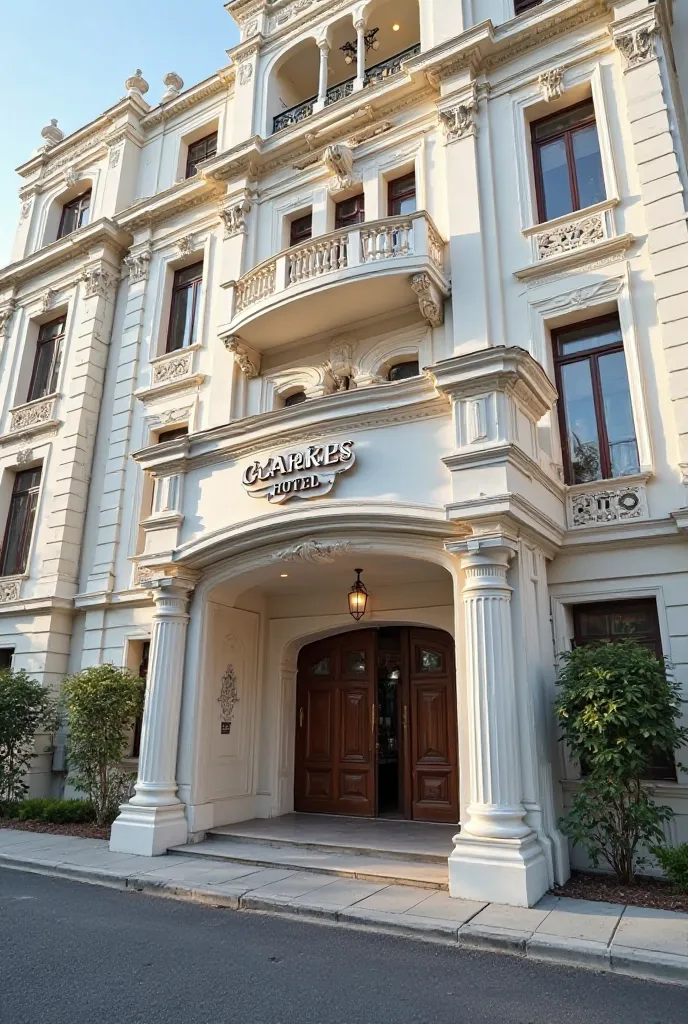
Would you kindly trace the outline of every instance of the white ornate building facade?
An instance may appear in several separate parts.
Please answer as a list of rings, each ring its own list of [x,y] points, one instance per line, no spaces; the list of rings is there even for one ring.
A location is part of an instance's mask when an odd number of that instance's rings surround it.
[[[452,894],[529,905],[569,872],[569,850],[556,824],[580,774],[557,740],[551,708],[557,656],[573,644],[633,632],[669,659],[688,688],[688,248],[685,98],[688,94],[688,11],[682,0],[231,0],[225,5],[242,32],[227,67],[190,89],[171,73],[157,105],[140,71],[126,82],[127,96],[67,138],[53,121],[43,132],[45,143],[21,168],[21,215],[12,262],[0,272],[0,510],[4,531],[0,565],[0,659],[57,686],[65,673],[108,660],[147,673],[146,711],[131,743],[137,788],[113,828],[112,849],[154,855],[220,825],[297,810],[461,823],[449,861]],[[688,840],[688,775],[671,763],[651,768],[659,796],[677,811],[668,839]],[[39,738],[33,793],[57,793],[64,784],[63,748],[45,754]],[[368,591],[349,594],[358,572]]]

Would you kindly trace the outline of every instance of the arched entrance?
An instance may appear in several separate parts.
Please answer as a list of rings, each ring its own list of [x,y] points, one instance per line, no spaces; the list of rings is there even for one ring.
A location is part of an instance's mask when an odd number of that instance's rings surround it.
[[[458,822],[458,756],[454,640],[444,631],[407,627],[386,627],[339,634],[303,647],[298,660],[294,793],[294,808],[299,811],[369,817],[389,817],[438,822]]]

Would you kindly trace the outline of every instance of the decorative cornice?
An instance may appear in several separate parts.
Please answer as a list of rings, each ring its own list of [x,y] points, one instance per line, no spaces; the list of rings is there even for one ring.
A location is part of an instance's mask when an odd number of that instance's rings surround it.
[[[635,243],[635,236],[628,234],[618,236],[594,242],[541,260],[534,264],[514,272],[514,276],[519,280],[528,282],[548,277],[580,266],[594,260],[619,259]]]
[[[654,47],[654,39],[657,32],[657,26],[653,24],[639,27],[633,30],[616,34],[612,31],[614,42],[624,58],[626,72],[654,58],[655,54]]]
[[[151,129],[170,119],[179,115],[192,108],[202,101],[226,91],[233,85],[236,72],[236,68],[230,65],[211,77],[179,94],[179,96],[152,109],[141,121],[142,127],[147,130]]]
[[[477,135],[478,129],[478,104],[475,88],[472,94],[463,101],[451,106],[438,110],[439,119],[444,131],[447,145],[467,137]]]
[[[116,253],[121,255],[132,242],[131,235],[111,219],[103,218],[59,240],[0,270],[0,287],[16,286],[41,274],[60,264],[65,264],[72,260],[87,257],[93,249],[99,246],[108,246]]]

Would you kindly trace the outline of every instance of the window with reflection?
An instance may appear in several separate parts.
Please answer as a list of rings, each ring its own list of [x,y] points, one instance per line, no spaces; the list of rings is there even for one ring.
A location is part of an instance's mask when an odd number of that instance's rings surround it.
[[[63,208],[57,237],[62,238],[87,225],[89,220],[92,192],[89,190],[68,203],[64,204]]]
[[[335,211],[335,229],[337,230],[357,225],[363,223],[365,219],[365,205],[364,196],[362,193],[353,197],[344,200],[336,204]]]
[[[416,377],[420,375],[419,360],[408,360],[394,365],[388,370],[387,378],[390,382],[394,382],[411,378]]]
[[[66,319],[62,317],[57,320],[41,325],[37,341],[35,358],[27,398],[27,403],[55,393],[57,389],[64,341]]]
[[[307,401],[307,397],[304,391],[297,391],[287,397],[284,402],[284,407],[290,408],[304,403]]]
[[[547,118],[534,122],[531,126],[539,220],[546,221],[584,209],[604,200],[606,195],[598,134],[593,103],[589,100]]]
[[[189,145],[187,155],[186,174],[186,178],[193,177],[197,172],[197,168],[200,163],[216,155],[218,135],[214,132],[203,138]]]
[[[631,475],[640,472],[639,457],[622,336],[618,316],[614,315],[553,331],[554,355],[558,390],[560,396],[559,411],[567,483],[576,484]]]
[[[517,16],[541,4],[544,0],[514,0],[515,15]]]
[[[203,263],[201,262],[175,272],[173,285],[169,331],[166,352],[172,352],[197,343],[198,327],[202,291]]]
[[[416,182],[415,171],[402,177],[390,181],[388,187],[388,216],[399,216],[415,213],[417,208],[416,193]]]
[[[312,235],[312,212],[293,220],[290,225],[290,235],[289,246],[293,247],[311,239]]]
[[[0,576],[10,576],[22,574],[26,569],[35,520],[41,479],[41,467],[17,473],[15,477],[0,561]]]

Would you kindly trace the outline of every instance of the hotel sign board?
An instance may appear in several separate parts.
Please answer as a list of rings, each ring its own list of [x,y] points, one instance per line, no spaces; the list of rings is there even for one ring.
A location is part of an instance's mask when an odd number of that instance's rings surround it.
[[[307,499],[323,497],[331,491],[338,475],[351,469],[355,463],[354,441],[345,441],[319,445],[311,445],[305,449],[271,457],[264,462],[255,461],[245,469],[242,479],[243,486],[252,497],[267,498],[270,503],[282,504],[294,498]]]

